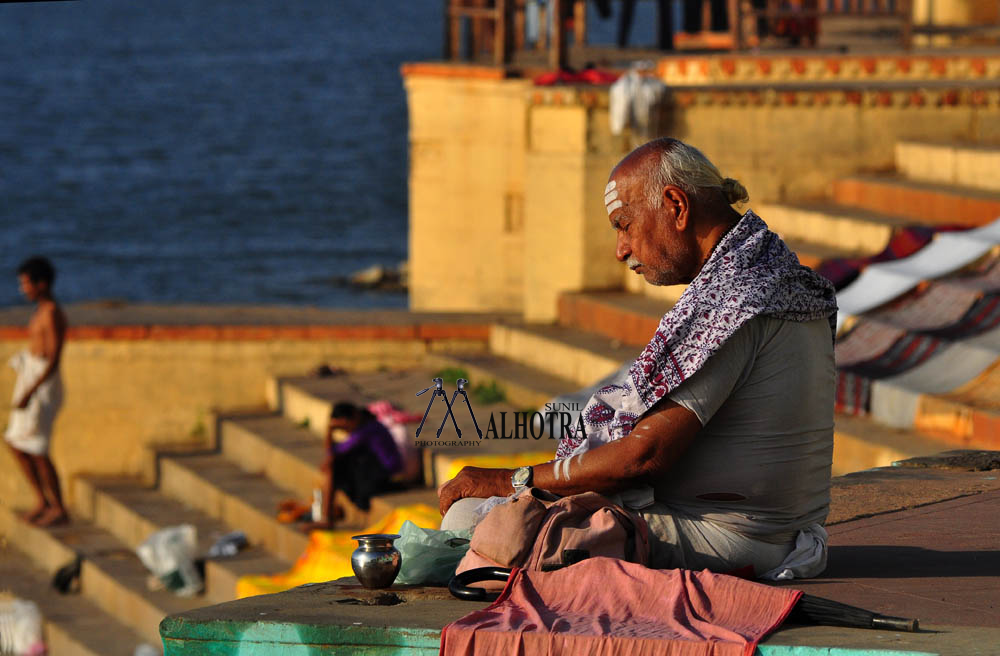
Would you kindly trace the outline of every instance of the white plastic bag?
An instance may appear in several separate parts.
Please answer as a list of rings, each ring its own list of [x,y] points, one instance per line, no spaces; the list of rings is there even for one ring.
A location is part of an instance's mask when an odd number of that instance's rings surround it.
[[[402,563],[400,570],[395,580],[396,584],[447,585],[459,562],[468,550],[472,531],[454,531],[427,529],[419,527],[410,520],[405,520],[399,531],[400,537],[394,541],[394,546],[400,551]]]
[[[0,601],[0,654],[11,654],[19,656],[39,656],[47,652],[42,633],[42,618],[38,607],[34,602],[18,599]]]
[[[201,577],[195,567],[194,558],[197,542],[197,532],[195,527],[189,524],[165,528],[152,534],[148,539],[135,550],[143,563],[163,584],[167,588],[179,596],[190,597],[200,592],[203,586]]]

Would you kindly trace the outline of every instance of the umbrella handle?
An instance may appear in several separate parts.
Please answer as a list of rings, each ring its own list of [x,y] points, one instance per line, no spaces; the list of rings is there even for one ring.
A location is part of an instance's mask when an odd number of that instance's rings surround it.
[[[496,567],[482,567],[464,571],[453,576],[450,581],[448,587],[451,594],[459,599],[471,601],[485,601],[495,594],[479,587],[470,587],[471,583],[486,581],[507,581],[512,570],[508,568]]]
[[[917,619],[911,619],[877,615],[872,620],[871,625],[873,629],[880,629],[911,632],[915,632],[919,630],[919,624]]]

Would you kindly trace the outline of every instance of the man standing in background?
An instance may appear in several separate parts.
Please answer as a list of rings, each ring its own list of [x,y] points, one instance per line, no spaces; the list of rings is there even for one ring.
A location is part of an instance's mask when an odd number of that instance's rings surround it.
[[[51,294],[56,270],[46,258],[36,256],[25,260],[17,270],[21,290],[25,297],[37,305],[28,325],[28,347],[13,356],[9,362],[17,374],[13,395],[11,412],[5,438],[38,498],[37,506],[24,516],[25,520],[42,527],[68,522],[68,515],[63,502],[58,476],[49,455],[50,438],[54,419],[62,403],[62,385],[59,370],[59,364],[67,326],[65,315]]]

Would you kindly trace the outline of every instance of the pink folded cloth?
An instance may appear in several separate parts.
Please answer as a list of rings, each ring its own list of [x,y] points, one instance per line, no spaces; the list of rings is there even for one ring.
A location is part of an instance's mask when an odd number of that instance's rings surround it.
[[[440,654],[450,656],[481,654],[521,654],[627,656],[663,655],[678,656],[752,656],[759,641],[782,623],[803,593],[789,588],[777,588],[707,571],[657,570],[615,559],[598,557],[552,572],[515,569],[499,599],[484,610],[475,611],[443,628]]]

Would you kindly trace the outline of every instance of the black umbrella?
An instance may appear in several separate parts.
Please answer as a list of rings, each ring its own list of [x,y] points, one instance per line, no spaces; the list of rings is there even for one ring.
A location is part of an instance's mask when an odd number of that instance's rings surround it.
[[[803,594],[786,620],[795,623],[891,630],[913,632],[918,630],[918,620],[882,615],[871,611],[807,594]]]
[[[803,593],[786,620],[794,623],[914,632],[918,630],[918,620],[887,616],[827,599]],[[463,600],[484,601],[495,599],[499,594],[477,587],[471,587],[473,583],[487,581],[506,581],[511,573],[510,569],[499,567],[485,567],[468,570],[455,575],[449,583],[449,591],[456,597]]]

